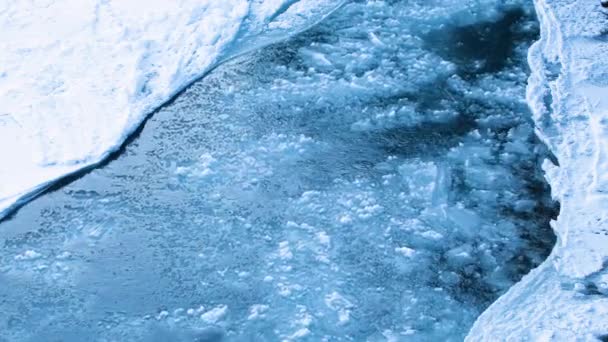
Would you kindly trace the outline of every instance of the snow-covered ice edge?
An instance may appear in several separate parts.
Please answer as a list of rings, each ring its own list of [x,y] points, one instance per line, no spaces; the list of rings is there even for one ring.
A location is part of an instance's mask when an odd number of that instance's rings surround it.
[[[534,0],[541,27],[541,39],[532,46],[529,53],[529,61],[532,71],[528,88],[527,99],[533,112],[538,134],[546,143],[558,159],[559,167],[547,161],[544,168],[554,196],[561,204],[560,216],[552,225],[559,240],[550,257],[539,267],[526,276],[480,316],[467,337],[467,341],[598,341],[608,337],[608,17],[597,0]]]
[[[341,6],[343,1],[321,0],[218,0],[142,1],[64,0],[37,2],[0,2],[0,142],[0,219],[59,180],[71,174],[97,165],[118,149],[152,112],[219,64],[236,56],[288,37],[309,28]]]

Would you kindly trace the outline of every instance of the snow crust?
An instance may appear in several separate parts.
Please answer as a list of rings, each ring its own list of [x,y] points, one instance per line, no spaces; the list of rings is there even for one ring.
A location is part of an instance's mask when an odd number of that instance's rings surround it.
[[[101,161],[118,148],[151,112],[223,60],[300,31],[319,20],[340,5],[342,1],[310,0],[181,0],[177,1],[105,0],[34,0],[28,1],[5,1],[0,3],[0,177],[0,218],[6,215],[10,209],[38,193],[63,176],[93,165]]]
[[[501,340],[518,341],[589,341],[606,340],[608,333],[608,189],[608,64],[608,13],[602,11],[598,0],[536,0],[535,5],[542,26],[541,39],[529,50],[529,62],[532,69],[527,98],[533,111],[538,134],[547,144],[559,161],[559,167],[547,161],[544,168],[555,198],[561,202],[561,212],[553,227],[558,237],[558,242],[552,254],[545,263],[528,275],[495,303],[479,318],[468,336],[468,341],[488,341],[500,336]]]

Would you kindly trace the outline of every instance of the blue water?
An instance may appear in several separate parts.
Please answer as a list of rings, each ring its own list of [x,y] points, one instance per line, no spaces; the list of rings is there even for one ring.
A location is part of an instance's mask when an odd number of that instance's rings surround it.
[[[461,341],[478,315],[528,271],[545,259],[555,241],[548,223],[556,211],[538,165],[548,154],[534,135],[524,98],[527,70],[525,57],[528,46],[539,34],[531,3],[523,1],[353,1],[307,33],[225,64],[158,111],[117,159],[30,203],[0,226],[0,341]]]

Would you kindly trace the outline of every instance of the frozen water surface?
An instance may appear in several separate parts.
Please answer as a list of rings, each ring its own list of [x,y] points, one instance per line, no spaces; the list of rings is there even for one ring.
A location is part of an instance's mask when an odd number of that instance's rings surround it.
[[[548,153],[535,137],[524,97],[527,72],[526,51],[539,32],[529,1],[357,1],[348,3],[320,25],[292,39],[222,65],[155,114],[115,160],[34,201],[0,224],[0,341],[224,341],[453,341],[462,340],[478,315],[502,293],[546,258],[555,240],[548,223],[556,211],[539,166]]]

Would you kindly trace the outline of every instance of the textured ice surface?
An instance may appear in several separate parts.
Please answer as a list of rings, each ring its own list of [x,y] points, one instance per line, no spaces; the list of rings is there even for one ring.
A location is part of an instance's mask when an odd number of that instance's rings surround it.
[[[148,114],[222,60],[295,33],[319,20],[342,2],[319,0],[221,0],[142,1],[138,0],[91,0],[29,1],[1,1],[0,6],[0,148],[0,217],[17,204],[24,201],[61,177],[99,162],[120,146],[126,137],[134,131]]]
[[[527,74],[525,57],[529,43],[538,35],[532,7],[524,1],[418,1],[398,2],[362,1],[347,4],[320,25],[296,38],[222,65],[154,115],[136,139],[115,160],[68,185],[34,201],[0,225],[0,329],[7,340],[41,340],[264,341],[291,340],[330,341],[461,341],[476,317],[521,276],[544,260],[554,240],[547,222],[555,210],[538,166],[546,153],[535,137],[524,97]]]
[[[540,267],[526,277],[494,305],[480,318],[469,336],[470,341],[485,341],[499,335],[508,340],[579,341],[606,341],[608,337],[608,235],[607,212],[608,132],[606,128],[608,116],[608,11],[601,9],[599,1],[551,0],[537,0],[536,7],[541,22],[542,38],[531,48],[529,59],[533,72],[528,90],[528,100],[532,108],[539,134],[547,143],[559,161],[559,167],[547,162],[545,168],[555,196],[561,203],[560,215],[553,226],[558,236],[558,243],[550,258]]]

